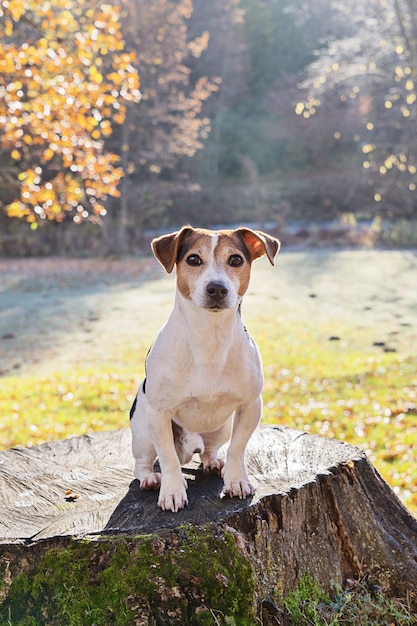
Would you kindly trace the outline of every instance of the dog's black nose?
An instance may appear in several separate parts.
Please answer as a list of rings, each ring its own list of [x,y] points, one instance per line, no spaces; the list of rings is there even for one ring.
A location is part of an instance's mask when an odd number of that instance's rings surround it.
[[[207,283],[206,292],[212,300],[216,302],[219,302],[225,299],[228,294],[228,290],[222,283],[212,282]]]

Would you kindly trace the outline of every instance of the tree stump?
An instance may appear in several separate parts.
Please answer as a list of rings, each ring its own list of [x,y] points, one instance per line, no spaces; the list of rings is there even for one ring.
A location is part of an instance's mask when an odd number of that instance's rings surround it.
[[[336,441],[282,427],[260,427],[247,448],[248,471],[258,484],[255,497],[244,500],[221,498],[222,479],[203,473],[196,459],[183,469],[188,482],[189,507],[175,514],[157,508],[157,492],[142,492],[134,478],[129,430],[91,434],[26,449],[19,447],[0,453],[1,516],[0,521],[0,624],[96,625],[127,624],[252,624],[265,599],[281,600],[295,587],[299,577],[308,571],[328,592],[346,579],[359,579],[368,574],[388,595],[409,597],[412,608],[417,607],[417,520],[411,516],[358,448]]]

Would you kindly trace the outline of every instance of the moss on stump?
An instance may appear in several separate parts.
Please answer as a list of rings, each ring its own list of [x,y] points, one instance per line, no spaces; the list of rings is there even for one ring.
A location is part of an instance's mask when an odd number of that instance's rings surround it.
[[[253,578],[251,566],[237,546],[232,531],[207,526],[198,528],[188,525],[171,532],[154,536],[96,538],[92,541],[82,540],[51,548],[38,561],[36,547],[31,553],[26,546],[26,570],[13,579],[9,587],[3,582],[0,624],[16,626],[47,626],[125,625],[129,624],[142,625],[184,624],[191,623],[196,625],[228,624],[244,625],[253,623]]]

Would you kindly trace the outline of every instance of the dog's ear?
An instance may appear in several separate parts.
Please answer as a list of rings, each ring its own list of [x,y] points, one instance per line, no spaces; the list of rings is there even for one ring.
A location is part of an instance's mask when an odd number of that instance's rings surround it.
[[[151,245],[154,254],[157,259],[163,266],[168,273],[171,273],[177,260],[178,252],[180,246],[186,234],[194,229],[188,226],[187,226],[178,231],[159,237],[152,240]]]
[[[240,228],[235,231],[243,240],[249,252],[252,261],[266,254],[271,264],[274,265],[274,259],[280,248],[280,242],[275,238],[261,231],[257,231],[247,228]]]

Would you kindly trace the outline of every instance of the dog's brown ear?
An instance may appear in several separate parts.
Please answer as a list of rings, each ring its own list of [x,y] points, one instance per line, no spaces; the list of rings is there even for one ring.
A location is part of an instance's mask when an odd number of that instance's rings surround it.
[[[163,266],[168,273],[171,273],[177,260],[178,250],[186,234],[190,231],[193,231],[191,227],[187,226],[178,231],[159,237],[152,240],[151,245],[154,254],[157,259]]]
[[[252,261],[266,254],[271,264],[274,265],[274,259],[280,248],[280,242],[275,238],[261,231],[257,231],[247,228],[238,228],[236,231],[242,238],[250,254]]]

